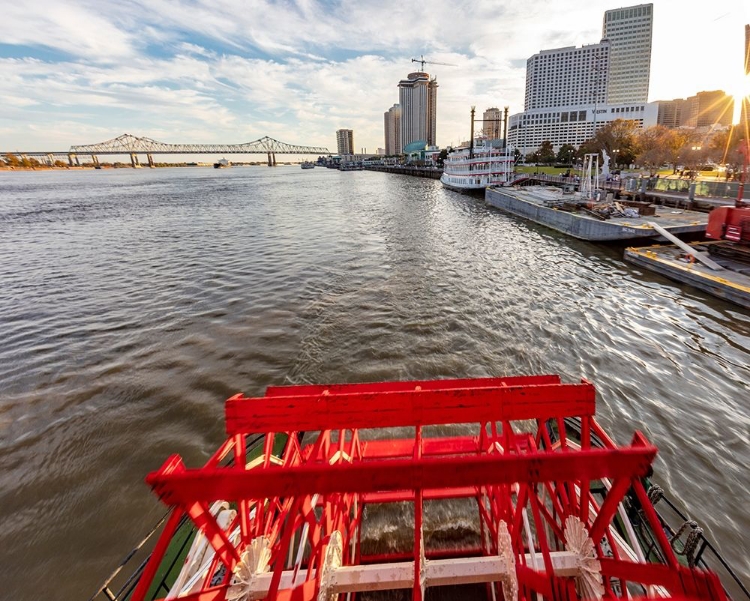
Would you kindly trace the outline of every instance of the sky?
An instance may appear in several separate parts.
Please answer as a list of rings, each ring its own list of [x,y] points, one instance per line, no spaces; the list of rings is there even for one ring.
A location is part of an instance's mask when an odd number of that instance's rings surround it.
[[[433,0],[429,2],[278,0],[38,0],[4,3],[0,25],[0,151],[58,151],[73,145],[97,143],[127,133],[169,143],[244,143],[267,136],[293,144],[324,146],[336,151],[335,130],[353,129],[355,149],[373,152],[384,146],[383,113],[398,100],[398,81],[419,68],[411,59],[420,57],[457,66],[428,65],[424,69],[438,79],[437,143],[443,147],[469,138],[469,109],[509,106],[511,114],[523,111],[526,59],[541,50],[599,42],[604,10],[634,5],[613,0]],[[744,24],[750,23],[750,0],[654,0],[654,27],[649,101],[687,97],[703,90],[738,91],[743,70]]]

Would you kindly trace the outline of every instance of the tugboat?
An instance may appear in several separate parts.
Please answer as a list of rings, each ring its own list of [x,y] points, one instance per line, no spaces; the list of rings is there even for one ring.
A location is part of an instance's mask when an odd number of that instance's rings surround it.
[[[188,468],[176,454],[145,479],[168,509],[156,545],[142,545],[128,557],[141,566],[118,586],[111,577],[98,592],[111,601],[169,599],[296,600],[343,599],[354,593],[408,589],[413,600],[422,601],[426,589],[452,585],[455,596],[509,601],[671,598],[675,599],[750,600],[750,595],[692,521],[672,526],[655,507],[663,491],[650,480],[657,449],[636,431],[630,444],[618,447],[595,420],[595,388],[590,382],[563,383],[557,375],[473,379],[269,387],[262,398],[230,397],[225,406],[227,439],[203,468]],[[464,532],[445,545],[429,534],[430,515],[447,513],[446,507],[470,506],[474,533]],[[384,545],[375,539],[369,522],[389,507],[403,507],[407,519]],[[464,424],[460,434],[446,435],[447,424]],[[137,555],[152,548],[143,562]],[[713,567],[726,577],[723,586]],[[382,428],[397,434],[388,439]]]
[[[231,166],[231,164],[227,159],[223,158],[213,164],[214,169],[226,168]]]

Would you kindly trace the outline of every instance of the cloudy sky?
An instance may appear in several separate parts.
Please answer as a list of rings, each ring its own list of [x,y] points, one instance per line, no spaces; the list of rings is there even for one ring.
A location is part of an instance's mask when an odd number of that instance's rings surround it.
[[[0,35],[0,150],[65,150],[71,145],[104,141],[126,132],[172,143],[236,143],[252,141],[266,135],[291,143],[335,147],[335,129],[353,128],[356,149],[383,147],[383,112],[398,100],[397,82],[416,67],[410,60],[422,54],[428,59],[458,66],[429,65],[425,68],[439,79],[437,141],[442,146],[468,138],[470,107],[509,106],[511,113],[522,111],[526,58],[543,49],[599,42],[604,10],[635,4],[603,0],[495,0],[407,2],[402,1],[231,0],[38,0],[4,3]],[[656,0],[650,100],[684,97],[701,90],[737,91],[741,74],[745,23],[750,23],[749,0]]]

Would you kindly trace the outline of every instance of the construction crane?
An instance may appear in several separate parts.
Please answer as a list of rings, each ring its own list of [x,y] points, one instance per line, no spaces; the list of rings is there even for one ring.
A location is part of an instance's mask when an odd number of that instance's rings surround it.
[[[425,60],[422,54],[419,59],[412,58],[411,61],[414,62],[421,63],[421,71],[424,71],[424,64],[430,64],[446,66],[459,66],[454,64],[446,63]]]

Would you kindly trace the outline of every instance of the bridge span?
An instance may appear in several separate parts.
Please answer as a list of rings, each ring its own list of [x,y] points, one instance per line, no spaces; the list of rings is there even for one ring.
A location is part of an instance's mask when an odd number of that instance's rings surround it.
[[[53,164],[56,157],[66,157],[71,166],[79,164],[78,155],[90,155],[95,166],[99,165],[99,155],[129,155],[133,167],[141,166],[137,155],[146,155],[149,167],[154,167],[153,156],[167,154],[177,155],[202,154],[267,154],[268,166],[276,166],[276,154],[323,155],[330,155],[330,151],[324,147],[295,145],[279,141],[267,136],[251,142],[239,144],[172,144],[160,142],[146,137],[137,137],[130,134],[124,134],[116,138],[95,144],[71,146],[68,151],[35,151],[23,152],[17,151],[3,152],[1,156],[12,155],[20,157],[43,157],[48,163]]]

